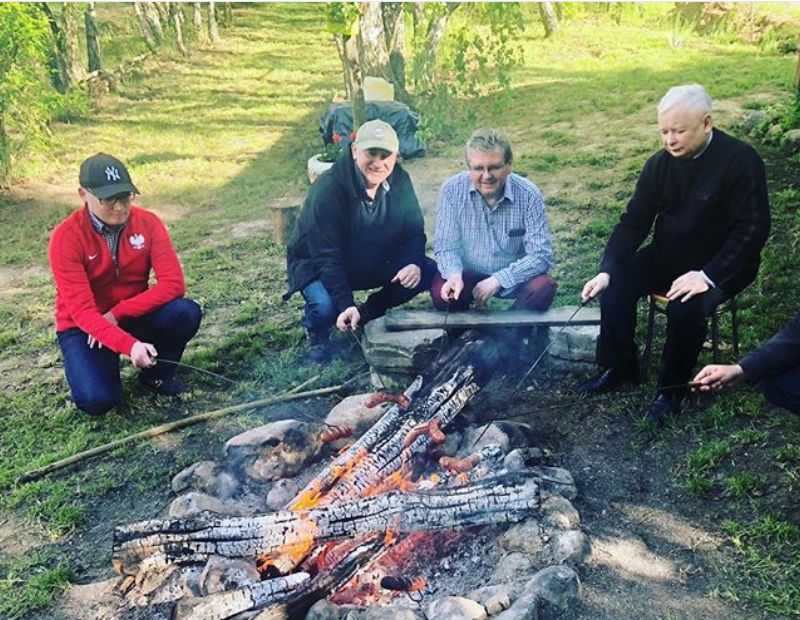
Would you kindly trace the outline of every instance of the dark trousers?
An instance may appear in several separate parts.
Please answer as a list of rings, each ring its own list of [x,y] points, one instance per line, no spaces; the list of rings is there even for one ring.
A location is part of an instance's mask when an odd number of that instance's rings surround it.
[[[780,375],[763,380],[758,383],[758,387],[769,402],[779,407],[784,408],[797,414],[800,414],[800,368],[795,368]]]
[[[667,292],[673,280],[683,274],[657,262],[651,248],[647,246],[638,252],[626,267],[620,273],[612,275],[610,286],[601,296],[601,330],[598,348],[598,360],[601,367],[618,369],[624,372],[634,373],[638,371],[638,349],[635,342],[636,308],[638,300],[646,294]],[[688,382],[705,338],[707,329],[707,319],[717,306],[730,296],[717,286],[683,303],[679,300],[669,302],[666,309],[667,317],[666,339],[662,354],[658,387],[682,385]],[[681,393],[686,390],[674,388],[666,391]]]
[[[434,275],[437,271],[436,262],[425,256],[421,267],[421,281],[416,287],[409,289],[396,282],[391,282],[392,278],[409,263],[397,259],[371,265],[369,273],[348,274],[349,282],[352,290],[367,290],[375,288],[380,289],[369,295],[362,309],[365,315],[362,319],[372,320],[384,315],[388,309],[401,305],[409,301],[421,292],[428,289]],[[312,332],[324,332],[330,329],[335,323],[338,313],[328,292],[320,280],[315,280],[301,290],[306,303],[301,324]]]
[[[520,285],[515,294],[514,308],[542,311],[549,309],[556,294],[557,286],[554,280],[548,274],[541,274]],[[487,278],[489,274],[479,274],[466,271],[462,276],[464,284],[464,289],[457,300],[449,301],[449,311],[465,311],[473,301],[472,290],[477,283]],[[445,280],[437,270],[430,289],[430,293],[433,303],[437,310],[444,311],[448,309],[448,301],[441,297],[441,290]]]
[[[56,334],[63,355],[66,377],[72,393],[73,400],[78,408],[91,415],[102,415],[121,402],[122,396],[119,355],[107,348],[89,348],[86,333],[78,328],[72,328]],[[158,352],[158,357],[167,360],[180,361],[186,344],[197,332],[201,319],[201,310],[198,304],[191,299],[181,298],[168,303],[149,314],[121,322],[120,327],[141,341],[153,344]],[[166,380],[173,377],[176,369],[175,364],[157,363],[155,367],[141,370],[142,375],[146,378]]]

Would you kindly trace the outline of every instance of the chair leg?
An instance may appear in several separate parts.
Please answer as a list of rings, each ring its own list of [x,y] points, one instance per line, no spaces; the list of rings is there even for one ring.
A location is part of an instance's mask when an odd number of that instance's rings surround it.
[[[733,349],[735,358],[738,362],[739,354],[738,322],[737,309],[737,300],[735,296],[731,300],[730,305],[731,313],[731,317]]]
[[[654,324],[656,308],[656,303],[653,299],[648,297],[649,302],[644,352],[642,362],[641,374],[643,378],[647,377],[650,364],[652,349],[652,344],[654,332]]]
[[[711,314],[712,349],[713,355],[713,363],[718,364],[720,360],[719,349],[718,319],[716,311]]]

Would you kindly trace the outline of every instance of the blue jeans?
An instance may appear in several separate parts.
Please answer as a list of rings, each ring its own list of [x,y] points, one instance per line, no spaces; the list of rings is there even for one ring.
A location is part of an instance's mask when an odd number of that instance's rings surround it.
[[[352,290],[364,290],[381,287],[370,295],[361,308],[367,321],[384,315],[387,309],[401,305],[429,288],[437,269],[436,264],[432,259],[425,257],[421,266],[421,281],[414,289],[408,289],[390,279],[405,265],[399,261],[388,261],[373,266],[373,272],[370,278],[351,278]],[[303,288],[301,292],[306,303],[301,324],[312,332],[325,332],[333,326],[339,313],[336,308],[327,290],[320,280],[314,280]]]
[[[102,415],[121,403],[122,397],[119,355],[107,348],[90,348],[87,343],[87,334],[79,328],[72,328],[56,334],[62,352],[66,377],[71,390],[73,400],[78,408],[91,415]],[[198,330],[202,314],[199,305],[191,299],[181,298],[168,303],[149,314],[120,322],[120,327],[141,341],[151,343],[156,347],[159,357],[168,360],[180,361],[186,344]],[[172,378],[176,369],[175,365],[164,363],[141,371],[143,378],[164,380]]]

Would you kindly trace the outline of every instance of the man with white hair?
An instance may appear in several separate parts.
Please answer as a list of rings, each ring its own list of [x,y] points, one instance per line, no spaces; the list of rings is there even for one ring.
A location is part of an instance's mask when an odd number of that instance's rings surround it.
[[[601,294],[601,331],[597,354],[601,372],[578,390],[583,393],[609,392],[626,381],[639,382],[639,372],[635,334],[637,300],[648,293],[662,293],[668,298],[666,343],[663,350],[657,393],[644,419],[660,424],[667,416],[678,412],[706,333],[708,317],[720,303],[745,288],[756,277],[762,248],[769,233],[769,210],[764,163],[753,148],[713,127],[710,98],[702,86],[695,84],[672,87],[658,105],[658,124],[664,148],[646,162],[633,195],[607,243],[598,274],[584,285],[581,295],[584,302]],[[651,243],[639,248],[654,227]]]

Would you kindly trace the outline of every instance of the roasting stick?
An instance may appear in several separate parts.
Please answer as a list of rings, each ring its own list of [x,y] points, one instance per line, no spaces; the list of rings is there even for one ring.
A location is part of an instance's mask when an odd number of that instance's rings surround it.
[[[358,344],[361,350],[364,357],[365,361],[367,360],[367,354],[366,347],[353,328],[347,330],[352,336]],[[387,390],[384,380],[380,373],[377,369],[377,367],[372,367],[376,375],[381,386],[381,389],[385,391]]]
[[[320,378],[316,376],[290,390],[279,395],[226,407],[214,410],[151,428],[107,443],[73,455],[24,474],[15,480],[19,484],[36,480],[52,472],[88,458],[111,451],[121,446],[136,442],[142,439],[146,439],[202,422],[222,417],[232,413],[289,401],[327,395],[340,391],[360,376],[358,375],[341,384],[309,391],[298,391]]]
[[[551,347],[554,341],[552,338],[523,376],[512,391],[513,394],[521,387],[527,378],[537,366]],[[560,335],[568,327],[579,311],[593,300],[590,298],[582,302],[562,326],[556,335]],[[475,446],[498,416],[500,412],[496,412],[486,424],[481,432],[473,442],[471,447]]]

